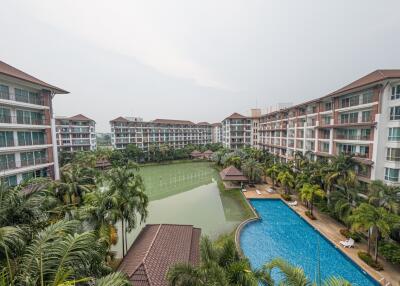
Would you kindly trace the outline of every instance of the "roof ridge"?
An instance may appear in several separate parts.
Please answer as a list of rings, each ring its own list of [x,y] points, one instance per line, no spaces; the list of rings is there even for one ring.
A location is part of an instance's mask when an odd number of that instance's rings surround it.
[[[377,70],[378,73],[383,77],[385,77],[384,72],[383,74],[382,70]]]
[[[143,258],[143,262],[147,260],[146,259],[150,251],[153,246],[156,239],[162,226],[162,224],[159,224],[157,231],[153,238],[153,239],[150,244],[150,246],[149,246],[147,251],[146,252],[145,256]]]

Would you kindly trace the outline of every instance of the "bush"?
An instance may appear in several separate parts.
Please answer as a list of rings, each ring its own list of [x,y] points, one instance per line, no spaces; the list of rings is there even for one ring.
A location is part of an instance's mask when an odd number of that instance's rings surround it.
[[[316,218],[308,209],[305,213],[307,217],[308,217],[312,220],[316,220]]]
[[[372,267],[376,270],[379,271],[383,270],[383,269],[382,265],[378,262],[375,262],[371,255],[365,252],[361,251],[358,252],[358,257],[362,260],[367,264]]]
[[[384,242],[380,244],[379,249],[380,254],[387,260],[392,263],[395,264],[400,264],[400,245],[396,243],[388,242]]]
[[[291,196],[287,194],[281,194],[281,197],[286,201],[291,201]]]
[[[360,234],[356,232],[351,231],[348,229],[340,229],[340,233],[345,237],[347,238],[351,238],[356,242],[360,242],[362,237],[361,234]]]

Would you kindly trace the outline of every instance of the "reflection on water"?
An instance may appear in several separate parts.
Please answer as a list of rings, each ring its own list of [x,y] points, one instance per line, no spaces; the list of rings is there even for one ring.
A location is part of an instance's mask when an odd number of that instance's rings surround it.
[[[220,234],[231,232],[245,217],[243,206],[228,193],[220,194],[218,187],[219,176],[217,171],[210,166],[210,163],[203,162],[201,163],[190,163],[143,167],[141,171],[150,201],[148,210],[149,214],[146,223],[150,224],[162,223],[189,224],[202,228],[202,234],[208,235],[213,239],[217,238]],[[131,232],[128,236],[128,243],[131,244],[137,236],[144,224]],[[119,242],[115,249],[120,253],[121,246]]]

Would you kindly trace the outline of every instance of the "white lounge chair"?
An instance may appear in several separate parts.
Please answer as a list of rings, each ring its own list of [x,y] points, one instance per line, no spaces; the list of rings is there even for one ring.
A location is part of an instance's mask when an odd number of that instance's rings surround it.
[[[243,190],[242,188],[242,192],[246,192],[248,190],[244,188]]]
[[[268,191],[267,192],[271,194],[274,193],[274,190],[270,188],[266,190]]]
[[[340,243],[343,247],[348,248],[354,247],[354,245],[355,241],[351,238],[347,239],[349,240],[344,241],[340,241]]]
[[[259,195],[261,195],[261,192],[257,189],[256,188],[256,193]]]
[[[297,201],[293,201],[295,202],[289,202],[288,205],[291,206],[297,206],[298,202],[297,204]]]

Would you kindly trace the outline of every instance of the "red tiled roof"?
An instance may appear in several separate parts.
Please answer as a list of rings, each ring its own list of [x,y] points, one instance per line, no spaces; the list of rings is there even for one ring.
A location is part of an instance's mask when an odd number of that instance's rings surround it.
[[[203,152],[203,154],[212,154],[214,153],[210,150],[206,150],[208,151]]]
[[[225,181],[247,181],[248,179],[242,172],[235,167],[233,166],[229,166],[221,171],[220,174],[221,179]]]
[[[89,118],[84,115],[80,114],[79,114],[71,117],[69,117],[70,120],[85,121],[95,121]]]
[[[352,91],[365,86],[379,82],[386,79],[400,78],[400,70],[394,69],[392,70],[377,70],[349,84],[334,92],[327,95],[327,96],[338,95],[343,93]]]
[[[215,123],[211,124],[213,127],[222,126],[222,124],[220,123]]]
[[[235,112],[235,113],[232,114],[226,118],[224,119],[245,119],[249,117],[247,117]]]
[[[190,121],[184,120],[180,120],[164,119],[156,119],[152,121],[153,123],[166,124],[172,124],[189,125],[194,125],[196,124]]]
[[[197,123],[197,125],[210,125],[210,123],[206,122],[201,122]]]
[[[69,93],[69,92],[44,82],[20,70],[5,63],[1,61],[0,62],[0,74],[2,74],[21,80],[35,84],[36,84],[42,87],[42,88],[49,89],[56,93],[61,94],[65,94]]]
[[[121,117],[118,117],[110,121],[111,122],[128,122],[130,121],[125,118],[120,116]]]
[[[119,266],[118,270],[124,272],[135,286],[167,286],[166,274],[170,267],[178,263],[187,263],[193,265],[198,265],[200,258],[199,244],[201,229],[188,225],[156,224],[145,226],[131,247]]]

